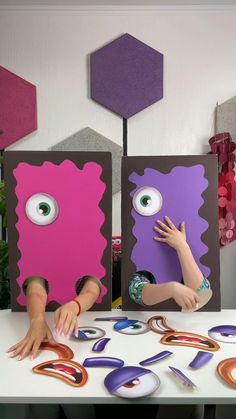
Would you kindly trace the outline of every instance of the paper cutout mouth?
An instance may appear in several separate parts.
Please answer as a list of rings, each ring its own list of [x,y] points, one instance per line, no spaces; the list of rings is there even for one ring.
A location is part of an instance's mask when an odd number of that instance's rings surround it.
[[[192,333],[182,332],[172,332],[164,335],[161,340],[161,343],[169,345],[186,346],[190,346],[210,351],[216,351],[220,349],[220,346],[215,342],[214,341],[203,336]]]
[[[59,343],[58,343],[55,345],[50,344],[48,341],[42,341],[39,348],[41,350],[50,350],[58,354],[59,359],[67,360],[71,360],[74,356],[74,354],[72,350],[66,345]]]
[[[81,387],[86,383],[88,376],[87,372],[83,366],[73,361],[66,361],[62,359],[58,359],[60,360],[55,360],[47,361],[43,363],[39,364],[32,368],[33,372],[43,375],[47,375],[55,377],[60,379],[75,387]]]
[[[220,377],[229,385],[233,388],[236,389],[236,379],[233,377],[232,372],[232,371],[236,369],[236,358],[227,358],[229,359],[225,359],[220,362],[217,367],[217,371]]]

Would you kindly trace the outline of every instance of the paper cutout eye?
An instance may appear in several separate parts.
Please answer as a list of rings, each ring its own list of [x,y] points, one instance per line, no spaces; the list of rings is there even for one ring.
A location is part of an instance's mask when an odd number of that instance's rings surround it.
[[[103,329],[87,326],[89,327],[81,327],[79,328],[79,332],[80,332],[78,337],[75,336],[73,332],[73,336],[77,338],[77,339],[88,340],[97,339],[103,337],[106,333]],[[81,336],[80,334],[81,332]]]
[[[148,324],[144,323],[144,322],[136,320],[124,320],[116,323],[115,322],[114,329],[117,331],[121,333],[131,335],[135,335],[145,333],[150,330]]]
[[[144,368],[138,367],[129,366],[115,369],[107,375],[104,381],[105,386],[110,393],[121,397],[130,398],[134,398],[143,397],[148,395],[154,392],[160,385],[160,381],[157,375],[150,370]]]
[[[232,325],[222,325],[211,328],[208,332],[208,335],[215,340],[227,343],[236,343],[236,326]]]
[[[146,186],[148,187],[143,187],[137,190],[134,195],[133,198],[133,206],[137,213],[144,216],[151,216],[155,214],[160,211],[161,207],[162,207],[163,201],[161,193],[156,189],[154,187],[150,187]]]
[[[27,200],[25,208],[26,214],[29,220],[35,224],[40,225],[48,225],[52,223],[57,217],[59,212],[57,203],[55,199],[51,196],[47,194],[39,193],[33,195]]]
[[[121,239],[119,238],[114,238],[116,239],[112,239],[112,244],[115,245],[120,245],[121,243]]]

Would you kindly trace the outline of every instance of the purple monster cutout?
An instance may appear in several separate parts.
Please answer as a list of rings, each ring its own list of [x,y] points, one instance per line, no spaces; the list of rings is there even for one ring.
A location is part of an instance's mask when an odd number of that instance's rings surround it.
[[[129,398],[137,398],[146,396],[154,392],[160,385],[160,381],[157,375],[150,370],[140,367],[130,366],[118,368],[109,373],[106,377],[104,381],[105,386],[110,393],[120,397]]]
[[[136,271],[149,271],[154,277],[156,282],[163,283],[170,281],[176,281],[181,282],[182,278],[182,273],[177,254],[174,249],[169,246],[154,240],[155,233],[153,229],[158,219],[163,221],[164,216],[168,215],[172,219],[176,226],[179,226],[182,221],[185,221],[187,230],[187,239],[192,251],[194,257],[204,276],[209,276],[210,272],[209,268],[201,263],[201,257],[208,252],[207,246],[202,242],[201,237],[208,227],[208,222],[199,215],[199,211],[203,204],[202,193],[208,188],[208,182],[204,175],[205,171],[204,166],[199,164],[190,167],[178,166],[174,167],[169,173],[165,174],[151,168],[146,168],[143,175],[141,176],[134,172],[129,177],[129,181],[135,183],[135,188],[130,195],[133,197],[133,208],[132,213],[135,223],[133,229],[133,234],[137,241],[133,248],[131,259],[136,266]]]

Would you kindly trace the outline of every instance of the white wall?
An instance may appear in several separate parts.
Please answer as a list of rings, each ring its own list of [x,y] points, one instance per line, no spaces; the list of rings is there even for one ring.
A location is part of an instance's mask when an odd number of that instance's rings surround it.
[[[204,10],[159,11],[127,12],[118,10],[99,12],[72,10],[49,11],[45,9],[8,12],[0,9],[0,56],[1,64],[37,86],[38,102],[38,131],[26,137],[9,148],[17,150],[43,150],[83,128],[89,126],[122,146],[122,119],[89,99],[88,84],[88,54],[122,34],[127,32],[164,54],[164,99],[131,118],[128,124],[128,154],[135,155],[204,154],[209,151],[208,140],[214,133],[214,110],[216,102],[221,103],[236,94],[236,54],[235,50],[236,28],[236,9],[228,11]],[[233,289],[236,290],[236,281],[233,263],[236,253],[236,242],[221,250],[222,286],[222,307],[236,307]],[[113,234],[120,234],[120,193],[114,197],[113,208]]]

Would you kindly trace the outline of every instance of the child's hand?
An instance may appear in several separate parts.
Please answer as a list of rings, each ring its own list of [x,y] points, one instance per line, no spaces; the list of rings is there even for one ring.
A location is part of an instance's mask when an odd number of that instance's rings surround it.
[[[195,291],[188,287],[180,283],[176,282],[171,282],[172,292],[172,297],[180,307],[185,310],[190,310],[195,309],[197,305],[199,302],[199,298]]]
[[[63,305],[56,310],[54,314],[54,319],[55,327],[56,331],[60,334],[64,334],[65,336],[69,337],[72,333],[74,330],[75,336],[78,336],[78,319],[77,321],[78,308],[77,304],[73,301],[69,301],[69,302]]]
[[[15,345],[9,348],[7,352],[11,352],[13,354],[9,355],[13,358],[18,356],[18,360],[22,360],[31,353],[33,359],[35,358],[38,352],[41,342],[46,339],[53,345],[55,345],[58,343],[54,339],[51,331],[47,324],[46,320],[42,317],[36,318],[31,320],[30,328],[25,338]]]
[[[164,223],[159,220],[156,222],[158,223],[160,227],[155,226],[154,229],[156,231],[163,237],[154,237],[154,239],[160,242],[166,243],[177,251],[179,249],[187,245],[186,238],[185,224],[183,221],[181,224],[180,229],[177,229],[173,222],[171,221],[169,217],[165,216],[165,220],[167,224]]]

